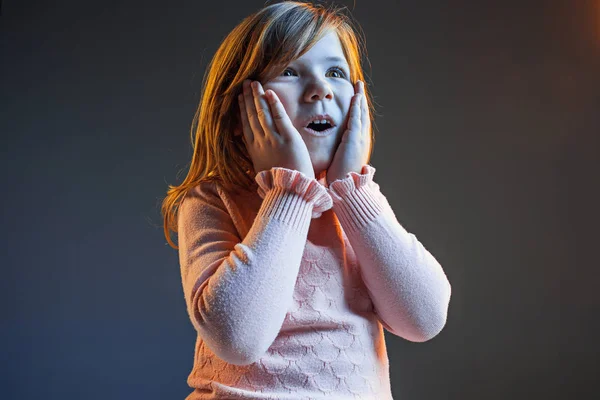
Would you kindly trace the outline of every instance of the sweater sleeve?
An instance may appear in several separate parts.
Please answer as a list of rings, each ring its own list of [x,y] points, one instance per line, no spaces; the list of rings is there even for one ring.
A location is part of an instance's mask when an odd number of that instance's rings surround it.
[[[387,200],[381,192],[378,184],[372,180],[376,169],[369,165],[364,165],[360,175],[352,171],[343,178],[330,183],[328,190],[333,202],[333,209],[347,235],[359,262],[361,274],[374,304],[377,316],[386,329],[395,335],[416,342],[424,342],[435,336],[444,328],[451,294],[451,286],[440,264],[412,233],[407,232],[397,219]]]
[[[331,208],[331,199],[325,187],[300,172],[283,168],[273,168],[259,173],[255,178],[260,188],[260,195],[263,201],[251,228],[245,238],[240,238],[215,184],[201,184],[188,193],[181,204],[178,217],[178,234],[180,265],[185,299],[191,322],[208,347],[219,357],[228,363],[246,365],[255,362],[265,353],[277,336],[293,299],[293,292],[306,242],[311,217]]]

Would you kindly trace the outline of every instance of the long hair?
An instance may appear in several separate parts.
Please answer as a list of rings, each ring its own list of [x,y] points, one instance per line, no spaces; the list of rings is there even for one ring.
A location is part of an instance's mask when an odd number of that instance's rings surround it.
[[[344,13],[345,7],[307,3],[295,1],[285,1],[266,6],[243,20],[226,36],[213,57],[203,78],[201,100],[193,120],[191,132],[193,155],[186,178],[180,185],[169,185],[162,207],[164,234],[171,247],[178,249],[171,239],[170,231],[177,233],[177,218],[179,206],[188,190],[205,181],[217,181],[228,191],[248,190],[255,186],[253,164],[243,141],[243,135],[234,136],[234,129],[239,123],[237,97],[243,90],[242,84],[245,79],[266,82],[280,74],[294,60],[300,57],[329,32],[336,31],[349,66],[351,82],[365,81],[361,64],[361,54],[366,54],[365,42],[351,16]],[[370,93],[365,85],[366,98],[371,117],[371,147],[368,154],[370,159],[374,143],[373,126],[373,105]]]

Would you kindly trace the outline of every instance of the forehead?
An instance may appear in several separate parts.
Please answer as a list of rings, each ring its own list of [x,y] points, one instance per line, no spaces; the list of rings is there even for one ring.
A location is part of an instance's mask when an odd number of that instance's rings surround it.
[[[317,62],[326,62],[330,61],[343,63],[347,63],[340,40],[335,32],[330,32],[324,36],[307,52],[297,59],[298,61],[314,63]]]

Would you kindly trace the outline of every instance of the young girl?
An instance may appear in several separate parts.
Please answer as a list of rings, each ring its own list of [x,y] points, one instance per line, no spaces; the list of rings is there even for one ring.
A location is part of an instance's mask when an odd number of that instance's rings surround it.
[[[295,2],[273,3],[243,20],[225,39],[211,63],[204,85],[192,161],[188,175],[180,186],[171,186],[163,205],[166,239],[179,253],[184,295],[190,319],[197,332],[194,363],[188,382],[193,391],[186,399],[392,399],[383,329],[412,342],[424,342],[436,336],[445,324],[452,289],[441,266],[412,233],[402,227],[374,179],[375,168],[368,164],[372,148],[370,102],[360,63],[360,45],[351,19],[338,8]],[[170,229],[178,233],[179,248],[170,239]]]

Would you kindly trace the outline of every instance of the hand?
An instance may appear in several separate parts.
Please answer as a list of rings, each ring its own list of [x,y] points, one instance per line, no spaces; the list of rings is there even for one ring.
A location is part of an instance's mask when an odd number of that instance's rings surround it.
[[[345,178],[348,173],[353,171],[360,174],[362,171],[362,166],[368,162],[371,142],[369,112],[364,90],[364,82],[358,81],[355,86],[355,94],[352,99],[350,107],[347,128],[342,137],[335,154],[332,162],[327,170],[327,175],[326,177],[328,185],[335,180]]]
[[[252,88],[248,79],[243,84],[243,94],[238,95],[241,117],[241,121],[245,144],[252,161],[256,173],[276,167],[281,167],[298,171],[310,178],[314,178],[314,171],[308,150],[300,134],[293,125],[283,106],[274,91],[268,90],[266,95],[260,82],[254,80]]]

